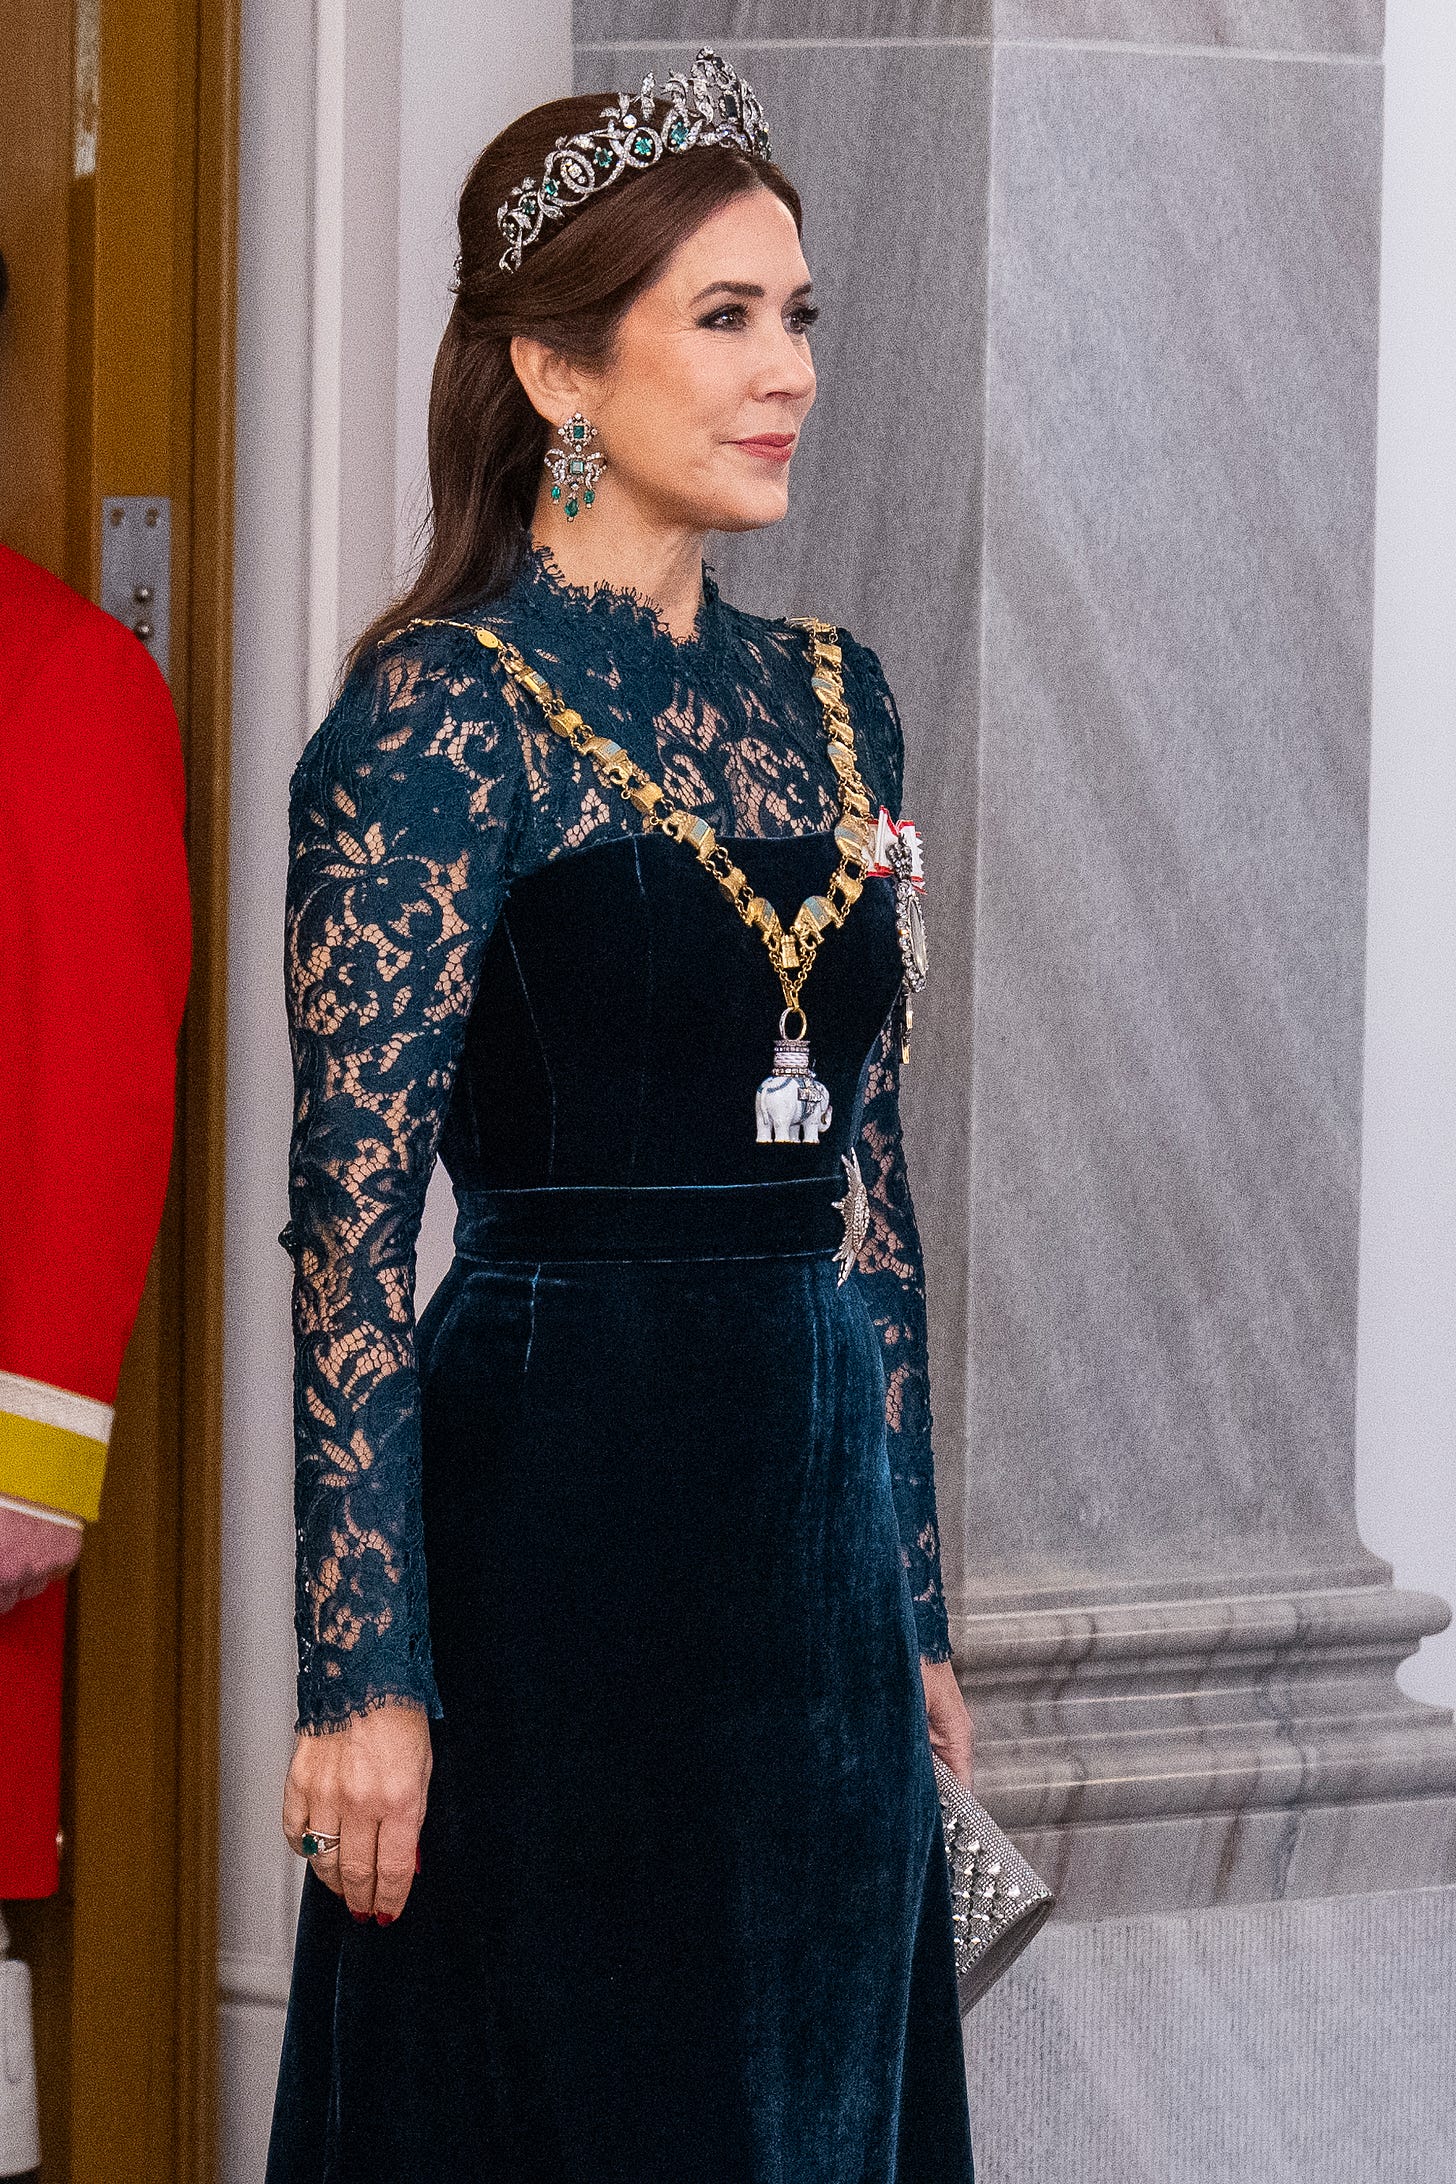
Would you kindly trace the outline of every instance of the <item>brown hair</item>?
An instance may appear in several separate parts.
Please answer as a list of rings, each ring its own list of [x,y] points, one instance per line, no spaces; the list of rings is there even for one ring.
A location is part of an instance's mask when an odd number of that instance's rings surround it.
[[[497,264],[505,244],[495,212],[523,176],[540,177],[545,157],[559,136],[590,131],[599,124],[605,94],[591,93],[552,101],[530,110],[497,135],[478,157],[462,190],[459,206],[460,253],[454,304],[435,361],[428,415],[429,510],[421,566],[407,590],[365,629],[346,657],[346,671],[375,643],[415,616],[443,615],[502,593],[516,574],[527,545],[550,428],[532,406],[513,368],[509,342],[517,334],[535,337],[578,364],[600,369],[609,363],[618,323],[637,295],[656,279],[673,250],[713,212],[750,188],[767,187],[786,204],[802,233],[802,207],[794,186],[774,163],[728,145],[697,146],[609,185],[526,248],[516,272],[502,272]]]

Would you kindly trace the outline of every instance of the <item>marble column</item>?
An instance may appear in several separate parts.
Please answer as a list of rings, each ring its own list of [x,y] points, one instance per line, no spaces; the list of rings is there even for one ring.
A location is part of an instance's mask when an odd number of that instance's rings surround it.
[[[1387,1888],[1456,1878],[1456,1747],[1448,1717],[1398,1693],[1397,1663],[1448,1616],[1442,1603],[1397,1591],[1354,1527],[1354,1427],[1380,148],[1379,9],[1346,7],[1079,6],[997,7],[988,204],[986,451],[970,1083],[966,1451],[957,1516],[966,1546],[956,1636],[985,1730],[983,1790],[1082,1913]]]
[[[831,615],[879,650],[907,722],[907,800],[933,856],[935,981],[921,1001],[908,1105],[912,1169],[932,1280],[938,1491],[956,1657],[979,1721],[979,1788],[1080,1918],[1456,1881],[1456,1741],[1449,1715],[1403,1697],[1395,1669],[1449,1614],[1440,1600],[1399,1590],[1355,1530],[1353,1460],[1381,108],[1381,0],[623,0],[577,0],[576,83],[629,86],[711,41],[753,79],[780,159],[806,195],[806,250],[825,311],[814,343],[822,390],[796,460],[794,513],[778,531],[723,542],[715,558],[727,595],[761,611]]]

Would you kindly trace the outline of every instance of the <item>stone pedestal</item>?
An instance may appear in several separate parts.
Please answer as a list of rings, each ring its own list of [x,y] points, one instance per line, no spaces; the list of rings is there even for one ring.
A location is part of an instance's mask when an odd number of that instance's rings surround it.
[[[955,1628],[978,1728],[977,1790],[1056,1890],[1064,1917],[1424,1887],[1456,1874],[1456,1743],[1447,1714],[1405,1697],[1394,1684],[1397,1664],[1450,1617],[1441,1601],[1376,1583],[1230,1597],[1166,1599],[1091,1608],[1026,1608],[964,1617]]]

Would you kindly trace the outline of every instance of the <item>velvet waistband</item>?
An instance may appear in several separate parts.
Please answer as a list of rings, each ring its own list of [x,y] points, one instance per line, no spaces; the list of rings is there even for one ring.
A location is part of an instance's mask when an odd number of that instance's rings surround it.
[[[685,1260],[773,1256],[831,1256],[841,1247],[845,1223],[834,1202],[845,1195],[845,1182],[823,1176],[744,1184],[659,1186],[558,1186],[470,1191],[458,1193],[454,1243],[458,1257],[487,1261],[618,1260]]]

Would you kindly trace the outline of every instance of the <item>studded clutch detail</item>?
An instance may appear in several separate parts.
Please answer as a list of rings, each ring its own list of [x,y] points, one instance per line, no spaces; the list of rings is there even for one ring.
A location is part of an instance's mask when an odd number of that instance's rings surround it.
[[[961,2014],[967,2013],[1036,1934],[1054,1906],[1053,1893],[969,1791],[937,1756],[933,1755],[950,1876],[957,1982]]]

